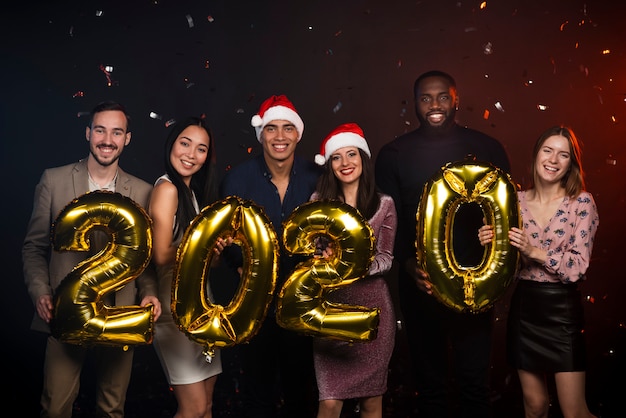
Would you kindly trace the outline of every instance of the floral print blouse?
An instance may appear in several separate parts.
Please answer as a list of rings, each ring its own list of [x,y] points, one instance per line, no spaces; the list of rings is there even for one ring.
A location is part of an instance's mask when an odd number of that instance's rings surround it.
[[[526,203],[526,191],[519,191],[518,195],[520,206],[523,228],[530,240],[530,244],[547,251],[547,258],[544,264],[539,263],[522,258],[522,263],[517,275],[517,279],[542,282],[565,283],[573,283],[585,279],[585,274],[589,266],[595,236],[599,223],[599,217],[595,202],[591,194],[585,191],[581,192],[577,198],[565,197],[545,228],[541,228],[534,219]]]

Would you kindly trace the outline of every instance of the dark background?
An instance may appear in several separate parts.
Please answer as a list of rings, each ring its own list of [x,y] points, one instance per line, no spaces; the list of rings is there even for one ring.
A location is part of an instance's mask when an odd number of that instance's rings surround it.
[[[312,159],[325,135],[338,124],[351,121],[361,124],[375,156],[382,145],[416,126],[412,97],[413,80],[421,73],[434,68],[450,72],[457,79],[460,97],[459,122],[501,139],[510,154],[514,181],[526,184],[531,147],[538,134],[550,125],[562,123],[571,126],[583,141],[588,190],[594,195],[600,212],[600,225],[584,290],[589,348],[588,390],[591,408],[603,417],[624,415],[619,397],[624,393],[626,292],[623,247],[626,186],[626,2],[610,0],[505,0],[485,2],[444,0],[330,1],[151,1],[30,1],[3,5],[1,18],[0,121],[4,186],[2,257],[3,263],[2,332],[7,406],[23,398],[24,416],[33,416],[39,398],[43,340],[27,330],[34,309],[24,287],[21,269],[21,245],[32,206],[32,193],[43,169],[72,162],[87,155],[82,114],[105,98],[125,103],[133,117],[133,140],[120,160],[124,169],[152,183],[162,172],[162,147],[169,123],[190,114],[205,114],[214,131],[220,172],[261,151],[249,122],[262,100],[273,94],[287,94],[306,123],[299,152]],[[520,403],[515,378],[502,360],[506,298],[498,303],[493,374],[494,399],[503,405]],[[142,386],[146,375],[172,404],[150,347],[142,347],[129,392],[129,405],[158,405],[159,394]],[[401,332],[389,400],[397,405],[405,392]],[[226,372],[219,386],[236,393],[236,378]],[[226,366],[237,370],[235,351]],[[515,416],[512,409],[500,416]]]

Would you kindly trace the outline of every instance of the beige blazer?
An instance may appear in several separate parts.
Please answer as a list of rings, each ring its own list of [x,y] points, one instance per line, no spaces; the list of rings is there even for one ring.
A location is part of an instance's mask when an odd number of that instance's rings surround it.
[[[89,191],[87,164],[85,159],[60,167],[45,169],[35,189],[33,209],[22,249],[24,277],[28,292],[34,305],[41,295],[53,295],[55,290],[68,273],[80,262],[91,255],[83,252],[69,251],[52,251],[50,235],[52,224],[63,209],[74,199]],[[114,304],[120,306],[137,304],[143,297],[150,295],[157,296],[157,282],[153,267],[149,266],[142,275],[116,292]],[[116,185],[116,192],[128,197],[141,206],[147,208],[152,186],[146,182],[125,172],[119,167]],[[35,313],[31,329],[50,333],[50,327]]]

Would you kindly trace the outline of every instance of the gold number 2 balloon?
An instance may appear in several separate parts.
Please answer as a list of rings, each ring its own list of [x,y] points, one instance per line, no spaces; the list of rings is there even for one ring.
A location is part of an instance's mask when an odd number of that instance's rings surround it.
[[[172,314],[179,327],[189,338],[206,347],[204,353],[207,357],[207,361],[211,361],[215,348],[227,347],[247,341],[256,334],[267,313],[276,284],[278,260],[278,243],[275,232],[269,219],[261,208],[250,201],[244,201],[234,195],[206,207],[199,213],[186,230],[181,243],[178,248],[172,291]],[[236,294],[226,307],[211,302],[208,297],[209,266],[214,253],[213,249],[219,236],[232,236],[235,244],[242,246],[244,261],[242,277]]]
[[[284,328],[311,335],[349,341],[370,341],[376,337],[379,320],[379,309],[327,302],[326,298],[328,294],[339,287],[348,285],[366,275],[375,254],[375,236],[371,227],[358,211],[349,205],[338,201],[325,201],[321,200],[308,202],[296,208],[284,223],[283,240],[286,250],[292,254],[313,255],[315,251],[315,239],[320,236],[328,236],[334,245],[332,257],[326,258],[312,258],[299,264],[288,279],[279,293],[277,301],[277,322]]]
[[[504,293],[512,281],[519,259],[519,252],[509,243],[508,230],[521,224],[519,206],[515,186],[508,174],[490,164],[467,160],[447,164],[425,185],[417,213],[417,257],[423,270],[428,272],[434,296],[445,305],[457,311],[476,313],[486,310]],[[478,266],[462,267],[457,263],[453,249],[453,225],[455,221],[455,215],[461,206],[473,202],[479,204],[482,209],[486,222],[494,227],[495,236],[493,242],[485,247],[482,262]]]
[[[88,251],[91,245],[90,238],[95,229],[103,230],[109,238],[109,242],[100,252],[76,265],[57,288],[54,298],[54,318],[51,323],[52,334],[59,339],[69,343],[79,344],[90,343],[118,345],[151,343],[153,334],[153,306],[106,306],[102,296],[117,290],[138,277],[149,263],[152,249],[152,228],[151,221],[145,210],[130,199],[118,193],[99,191],[85,194],[73,200],[59,214],[52,226],[52,236],[53,246],[56,251]]]

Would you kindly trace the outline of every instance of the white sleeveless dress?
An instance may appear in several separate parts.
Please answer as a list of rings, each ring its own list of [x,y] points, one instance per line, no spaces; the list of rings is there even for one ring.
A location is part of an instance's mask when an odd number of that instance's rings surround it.
[[[157,266],[157,274],[159,285],[159,297],[162,307],[162,313],[155,325],[153,344],[169,384],[178,385],[196,383],[221,373],[222,369],[221,354],[219,349],[215,349],[215,354],[210,363],[206,361],[206,357],[203,353],[204,347],[192,340],[182,331],[178,327],[173,318],[171,310],[171,295],[174,265]],[[155,185],[163,181],[171,181],[167,175],[163,175],[156,180]],[[199,214],[199,208],[194,196],[194,204]],[[209,288],[208,295],[212,300],[212,295]]]

